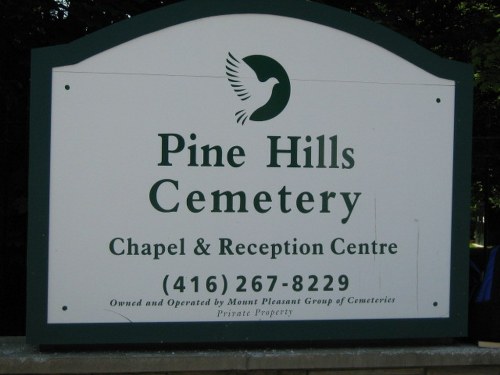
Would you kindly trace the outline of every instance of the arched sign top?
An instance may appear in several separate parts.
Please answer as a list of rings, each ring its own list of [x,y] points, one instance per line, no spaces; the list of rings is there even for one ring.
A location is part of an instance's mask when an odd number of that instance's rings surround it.
[[[328,6],[304,0],[271,1],[263,0],[236,1],[230,0],[217,0],[208,2],[203,0],[186,0],[138,15],[128,20],[122,21],[81,38],[67,45],[56,46],[46,57],[50,60],[52,66],[75,64],[87,58],[131,40],[169,27],[209,17],[240,14],[256,14],[282,16],[311,22],[336,29],[375,44],[397,55],[434,75],[447,79],[456,80],[467,68],[466,64],[451,61],[441,58],[398,33],[392,31],[385,27],[356,15]]]

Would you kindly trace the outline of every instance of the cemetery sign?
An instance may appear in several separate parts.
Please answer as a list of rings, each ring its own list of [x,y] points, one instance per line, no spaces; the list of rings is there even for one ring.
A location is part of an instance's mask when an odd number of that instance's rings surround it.
[[[467,259],[471,113],[471,68],[465,64],[443,60],[393,32],[351,14],[307,1],[204,1],[188,0],[124,21],[66,45],[33,50],[30,179],[28,341],[39,344],[226,342],[250,342],[461,336],[466,333]]]

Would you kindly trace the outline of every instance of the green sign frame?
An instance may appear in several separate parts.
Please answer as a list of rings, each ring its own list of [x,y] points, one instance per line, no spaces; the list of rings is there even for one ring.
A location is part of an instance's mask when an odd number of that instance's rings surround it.
[[[455,337],[467,335],[468,250],[471,150],[472,94],[472,69],[470,65],[440,58],[402,36],[370,21],[334,8],[303,0],[274,1],[260,0],[239,1],[229,0],[187,0],[134,17],[65,45],[32,50],[32,62],[29,209],[27,335],[27,343],[44,345],[67,344],[81,344],[204,343],[214,342],[237,343],[260,342],[296,342],[342,340]],[[428,319],[396,319],[317,321],[155,323],[47,324],[48,275],[49,205],[52,67],[74,64],[96,54],[133,39],[171,26],[207,17],[232,14],[269,14],[305,20],[344,31],[380,46],[434,75],[456,81],[454,140],[452,241],[450,318]]]

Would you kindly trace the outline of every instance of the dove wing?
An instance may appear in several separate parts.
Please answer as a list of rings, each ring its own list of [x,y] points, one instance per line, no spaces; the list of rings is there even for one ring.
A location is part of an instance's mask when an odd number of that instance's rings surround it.
[[[250,98],[251,96],[250,90],[248,89],[249,83],[256,80],[256,75],[254,71],[245,63],[241,61],[235,57],[229,52],[226,61],[226,75],[229,82],[234,91],[239,98],[244,101]]]

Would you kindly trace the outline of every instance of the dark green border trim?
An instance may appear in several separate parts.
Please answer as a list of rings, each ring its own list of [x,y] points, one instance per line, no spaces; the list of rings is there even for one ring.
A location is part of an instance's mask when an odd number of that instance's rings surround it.
[[[30,130],[28,206],[29,207],[28,224],[27,284],[27,314],[26,331],[34,337],[40,337],[40,333],[43,327],[47,325],[48,277],[48,246],[49,224],[50,162],[51,113],[51,94],[52,78],[50,61],[43,50],[34,50],[32,54],[31,76],[32,78],[30,98]]]
[[[32,72],[30,130],[30,170],[29,181],[27,341],[34,344],[105,344],[214,342],[241,343],[247,342],[351,340],[356,339],[385,339],[465,336],[467,332],[468,250],[472,112],[472,69],[469,65],[442,59],[402,36],[363,18],[323,5],[302,0],[249,0],[245,1],[227,0],[186,0],[124,21],[65,45],[34,50],[32,54]],[[453,204],[450,319],[417,319],[270,322],[200,323],[176,323],[76,324],[47,324],[49,205],[51,112],[51,73],[53,67],[73,64],[132,39],[181,23],[212,16],[249,13],[275,15],[301,19],[341,30],[377,44],[434,75],[456,81],[454,160],[453,175]]]
[[[301,321],[285,322],[281,321],[271,322],[225,322],[175,323],[124,323],[102,324],[56,324],[45,327],[36,332],[42,336],[29,339],[27,343],[34,344],[55,345],[108,344],[112,343],[121,344],[178,343],[244,343],[259,342],[263,343],[282,342],[321,342],[339,340],[348,341],[353,340],[374,339],[429,338],[439,338],[450,337],[450,332],[454,332],[455,327],[446,319],[402,319],[396,320]]]

